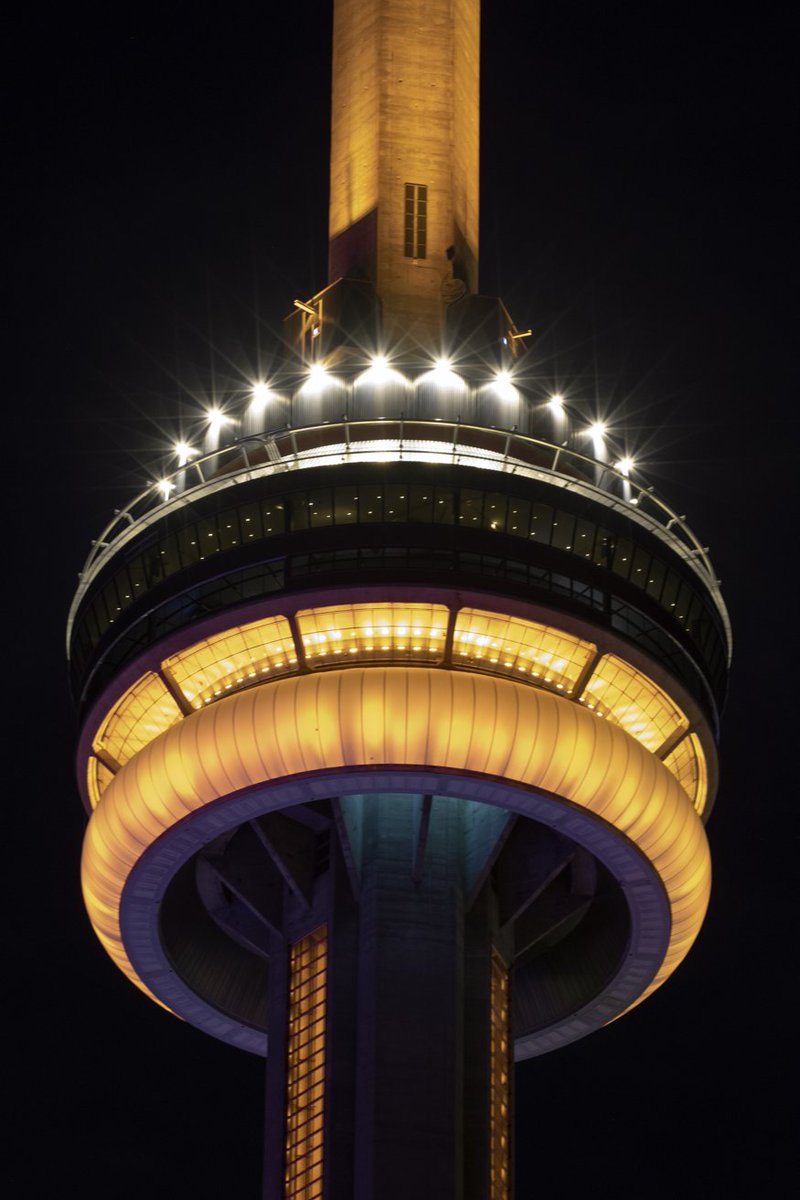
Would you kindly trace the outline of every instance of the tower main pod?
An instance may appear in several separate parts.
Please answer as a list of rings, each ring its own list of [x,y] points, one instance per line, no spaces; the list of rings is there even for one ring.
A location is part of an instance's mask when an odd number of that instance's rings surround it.
[[[211,1034],[268,1058],[264,1197],[505,1199],[511,1195],[512,1061],[553,1050],[613,1020],[661,984],[687,953],[704,917],[711,871],[703,826],[716,791],[718,718],[731,650],[728,619],[711,565],[691,529],[625,466],[579,450],[563,410],[537,402],[527,384],[521,336],[499,299],[478,294],[478,1],[336,0],[334,26],[329,285],[286,318],[284,362],[233,423],[209,430],[203,452],[183,451],[177,469],[116,516],[92,547],[70,615],[68,641],[73,686],[82,721],[77,772],[90,818],[83,851],[83,893],[95,930],[114,961],[149,996]]]

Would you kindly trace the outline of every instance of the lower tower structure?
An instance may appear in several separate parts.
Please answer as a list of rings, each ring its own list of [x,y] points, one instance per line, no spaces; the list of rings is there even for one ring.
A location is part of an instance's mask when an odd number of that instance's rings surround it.
[[[109,955],[138,987],[172,1012],[231,1044],[267,1057],[265,1199],[505,1200],[512,1195],[512,1062],[553,1050],[614,1020],[662,984],[689,950],[704,917],[711,875],[704,826],[716,791],[718,719],[731,651],[728,618],[709,559],[685,522],[644,485],[629,462],[584,453],[559,404],[542,404],[528,383],[520,335],[499,299],[477,295],[477,3],[467,0],[431,5],[429,40],[417,4],[341,0],[335,25],[333,178],[343,175],[331,204],[331,261],[346,264],[322,293],[294,304],[282,364],[246,405],[210,422],[203,452],[180,446],[178,466],[116,516],[93,545],[69,616],[68,653],[81,726],[77,771],[88,814],[82,881],[90,918]],[[442,111],[437,156],[387,115],[421,94]],[[419,232],[442,227],[438,287],[432,290]],[[431,189],[411,197],[411,226],[396,201],[407,184]]]
[[[82,864],[87,905],[103,945],[135,983],[173,1011],[224,1040],[268,1057],[267,1195],[507,1196],[510,1059],[551,1050],[612,1020],[662,982],[686,953],[702,921],[711,875],[703,824],[715,791],[717,714],[727,675],[727,617],[702,550],[678,517],[623,472],[533,435],[550,417],[514,385],[474,371],[394,369],[364,362],[358,375],[291,367],[260,409],[265,429],[195,459],[116,518],[93,549],[69,625],[73,680],[82,716],[79,770],[90,818]],[[306,414],[306,424],[269,430],[272,407]],[[510,405],[527,432],[501,427]],[[340,417],[348,406],[363,406],[358,420]]]

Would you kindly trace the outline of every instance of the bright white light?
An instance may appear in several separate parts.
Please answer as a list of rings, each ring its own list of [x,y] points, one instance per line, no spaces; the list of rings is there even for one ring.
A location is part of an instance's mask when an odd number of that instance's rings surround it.
[[[461,389],[465,386],[463,380],[453,371],[451,362],[447,358],[441,357],[436,360],[434,367],[431,371],[427,373],[427,377],[442,387],[455,388]]]
[[[318,361],[313,363],[309,366],[307,379],[302,387],[303,392],[314,394],[322,391],[322,389],[333,383],[334,379],[326,369],[323,363]]]
[[[219,408],[213,408],[207,411],[207,415],[208,428],[210,433],[218,433],[224,425],[231,422],[231,418],[227,417]]]
[[[172,481],[165,479],[160,479],[156,485],[165,501],[169,499],[170,495],[174,490],[176,485]]]
[[[389,361],[384,355],[376,355],[371,358],[370,365],[356,380],[356,386],[365,383],[381,386],[390,382],[402,384],[406,382],[402,374],[390,366]]]
[[[185,442],[181,441],[174,445],[174,452],[178,459],[178,465],[181,467],[185,466],[197,452],[189,445]]]
[[[511,381],[511,373],[507,370],[498,370],[495,376],[492,386],[494,391],[504,400],[509,401],[516,399],[517,395],[516,389]]]
[[[615,464],[615,468],[622,474],[627,477],[635,465],[634,460],[630,457],[626,456],[621,459]]]
[[[259,382],[253,385],[250,409],[251,413],[258,413],[262,412],[267,403],[270,396],[270,390],[267,383]]]
[[[547,402],[552,411],[559,413],[563,412],[564,401],[563,396],[559,393],[553,393]]]
[[[606,432],[606,425],[601,421],[595,421],[589,426],[588,433],[595,441],[602,440]]]

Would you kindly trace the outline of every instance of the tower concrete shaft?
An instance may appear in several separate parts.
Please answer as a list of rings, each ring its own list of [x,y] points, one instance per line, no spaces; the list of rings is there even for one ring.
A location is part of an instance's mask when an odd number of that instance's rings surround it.
[[[462,293],[477,291],[479,196],[479,0],[338,0],[334,12],[330,216],[330,283],[341,277],[372,280],[383,305],[386,339],[410,338],[435,349],[440,344],[444,305]]]
[[[91,548],[71,611],[68,637],[73,687],[82,719],[77,773],[90,818],[83,849],[83,892],[97,935],[116,964],[146,994],[207,1033],[267,1058],[266,1200],[511,1200],[512,1061],[552,1051],[616,1019],[662,984],[686,955],[702,923],[711,884],[705,822],[717,787],[716,739],[730,656],[730,624],[705,547],[632,468],[573,438],[560,405],[546,404],[524,364],[524,341],[498,297],[478,296],[478,0],[335,0],[329,285],[286,318],[283,358],[244,413],[208,439],[214,443],[118,512]]]

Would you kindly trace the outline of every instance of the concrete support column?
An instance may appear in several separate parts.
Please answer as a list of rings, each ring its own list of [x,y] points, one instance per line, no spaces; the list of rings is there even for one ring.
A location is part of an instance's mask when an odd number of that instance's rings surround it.
[[[437,799],[432,809],[418,885],[411,878],[422,797],[370,797],[363,806],[363,845],[358,986],[355,1200],[450,1200],[462,1196],[463,988],[463,908],[459,803]]]

